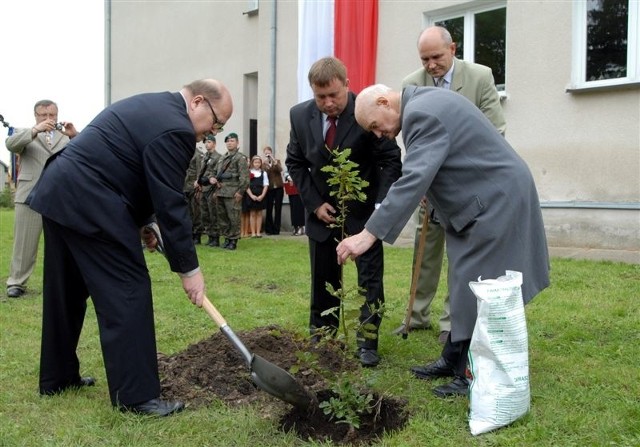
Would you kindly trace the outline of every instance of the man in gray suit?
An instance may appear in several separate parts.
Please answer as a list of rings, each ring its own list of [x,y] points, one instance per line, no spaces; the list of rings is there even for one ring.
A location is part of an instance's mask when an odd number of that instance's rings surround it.
[[[403,88],[409,85],[424,86],[437,86],[459,93],[474,103],[504,136],[506,124],[491,68],[455,58],[456,44],[447,30],[439,25],[425,28],[418,40],[418,51],[423,67],[408,75],[403,81]],[[400,334],[406,331],[404,326],[408,323],[410,329],[428,329],[431,325],[430,319],[431,305],[437,291],[442,266],[444,251],[444,231],[435,218],[432,207],[428,205],[429,217],[425,245],[422,258],[416,259],[422,227],[427,210],[427,206],[421,206],[419,212],[419,223],[416,229],[414,248],[414,264],[420,261],[420,271],[418,275],[413,308],[410,321],[406,321],[394,332]],[[444,298],[444,307],[439,322],[439,341],[444,344],[449,334],[451,325],[449,295]]]
[[[412,368],[413,375],[423,379],[453,377],[452,383],[435,387],[434,392],[439,397],[468,394],[469,381],[465,374],[468,350],[477,316],[476,299],[467,284],[480,278],[494,278],[504,275],[506,270],[520,271],[523,275],[523,301],[527,303],[550,283],[547,245],[537,192],[533,178],[526,164],[489,121],[472,103],[462,96],[443,89],[409,86],[401,93],[382,85],[375,85],[361,91],[356,103],[356,119],[361,126],[380,137],[395,138],[402,128],[406,151],[401,178],[392,185],[385,199],[368,220],[363,231],[342,241],[337,248],[338,261],[343,263],[349,258],[356,258],[378,239],[393,244],[425,193],[444,229],[449,265],[449,280],[451,311],[451,332],[438,360],[429,364]]]
[[[34,113],[36,124],[31,128],[18,129],[6,139],[6,146],[9,151],[19,155],[20,167],[15,199],[14,241],[10,272],[6,283],[8,297],[17,298],[23,295],[26,291],[26,284],[35,266],[39,241],[42,230],[42,219],[39,213],[32,210],[24,202],[39,178],[45,163],[48,158],[62,149],[78,133],[74,126],[71,122],[58,123],[58,108],[55,102],[45,99],[37,102],[34,107]]]

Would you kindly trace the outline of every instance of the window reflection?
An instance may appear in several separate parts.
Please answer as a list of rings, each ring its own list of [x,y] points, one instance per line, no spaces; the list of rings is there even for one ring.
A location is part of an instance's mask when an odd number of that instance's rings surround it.
[[[627,76],[628,15],[628,0],[587,0],[587,16],[586,81],[593,81],[609,79],[623,78]]]

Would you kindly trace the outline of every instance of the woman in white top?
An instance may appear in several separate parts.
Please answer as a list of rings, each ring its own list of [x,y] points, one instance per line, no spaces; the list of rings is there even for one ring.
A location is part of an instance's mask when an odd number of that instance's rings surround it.
[[[264,200],[268,190],[269,182],[267,174],[262,168],[262,158],[257,155],[251,158],[250,175],[250,181],[246,193],[246,206],[249,211],[249,218],[251,237],[262,237],[261,233],[262,221],[262,213],[265,208],[265,202]]]

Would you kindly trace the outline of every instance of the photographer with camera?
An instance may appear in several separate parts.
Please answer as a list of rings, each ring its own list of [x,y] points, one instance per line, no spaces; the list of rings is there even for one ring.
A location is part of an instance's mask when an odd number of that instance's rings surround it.
[[[19,156],[19,171],[17,187],[15,195],[15,214],[13,250],[9,275],[7,282],[7,297],[18,298],[26,293],[26,284],[35,267],[38,245],[42,229],[42,219],[39,213],[32,210],[24,202],[40,176],[45,163],[49,157],[59,151],[73,138],[79,133],[71,122],[58,122],[58,108],[55,102],[46,99],[36,102],[34,109],[35,125],[30,128],[18,128],[6,140],[6,148]]]
[[[266,234],[271,235],[279,235],[281,227],[281,216],[284,194],[283,169],[281,161],[273,157],[273,149],[268,145],[263,148],[264,161],[263,168],[267,173],[269,182],[269,186],[266,198],[266,203],[265,207],[266,211],[265,230]]]

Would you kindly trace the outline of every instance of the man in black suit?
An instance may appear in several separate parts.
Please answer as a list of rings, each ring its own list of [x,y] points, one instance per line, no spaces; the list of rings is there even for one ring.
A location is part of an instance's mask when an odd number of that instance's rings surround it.
[[[28,198],[29,206],[42,215],[45,238],[42,341],[40,365],[40,394],[45,395],[57,394],[66,389],[94,385],[94,378],[79,376],[80,366],[76,351],[86,311],[86,301],[90,295],[96,311],[111,403],[120,410],[164,416],[183,409],[182,402],[160,400],[160,393],[152,301],[151,284],[140,243],[141,235],[148,248],[154,249],[158,243],[152,233],[142,230],[154,217],[163,233],[164,247],[171,269],[180,276],[184,290],[193,304],[202,306],[205,288],[192,237],[191,220],[182,189],[186,171],[198,140],[209,134],[217,134],[232,114],[232,99],[226,87],[217,80],[205,79],[190,83],[177,92],[140,94],[117,102],[105,109],[63,150],[50,159],[38,183]]]
[[[336,203],[334,198],[330,196],[331,189],[328,183],[328,174],[321,169],[331,163],[331,150],[338,147],[351,149],[351,160],[359,165],[360,177],[370,183],[366,190],[366,202],[349,202],[345,226],[347,234],[355,234],[361,231],[377,203],[381,202],[390,186],[401,174],[401,151],[394,141],[380,140],[373,134],[362,129],[356,122],[354,116],[355,94],[349,91],[346,68],[340,60],[330,57],[318,60],[311,68],[308,77],[315,98],[297,105],[290,110],[291,129],[286,162],[289,173],[298,189],[306,211],[306,233],[309,238],[309,245],[311,268],[311,295],[310,330],[312,334],[322,327],[335,330],[338,326],[338,318],[334,315],[321,316],[322,312],[339,305],[339,300],[327,291],[325,283],[330,283],[335,289],[340,288],[340,266],[337,262],[335,252],[340,233],[338,229],[329,228],[330,224],[335,223]],[[358,285],[366,291],[366,304],[361,307],[360,321],[380,326],[381,316],[369,309],[376,309],[384,302],[383,279],[383,244],[379,241],[362,256],[357,259]],[[376,366],[380,360],[377,352],[378,340],[359,337],[357,354],[362,365],[369,367]],[[326,134],[336,132],[332,143],[325,142]],[[330,129],[332,120],[335,124],[334,130]]]

